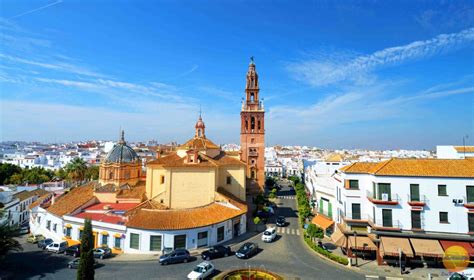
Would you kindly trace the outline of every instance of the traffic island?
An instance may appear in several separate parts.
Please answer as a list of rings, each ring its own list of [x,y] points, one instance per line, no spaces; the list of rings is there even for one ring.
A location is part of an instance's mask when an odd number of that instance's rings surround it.
[[[214,280],[225,280],[223,279],[230,280],[283,280],[283,277],[275,273],[266,270],[255,268],[244,268],[240,269],[237,269],[225,271],[219,274],[212,278]]]

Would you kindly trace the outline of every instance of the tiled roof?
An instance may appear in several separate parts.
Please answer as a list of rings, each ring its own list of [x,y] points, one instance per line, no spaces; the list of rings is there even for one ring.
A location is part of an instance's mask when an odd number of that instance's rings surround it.
[[[145,188],[145,181],[139,181],[139,183],[133,187],[128,188],[126,189],[122,189],[117,193],[116,197],[118,198],[125,199],[129,198],[138,199],[142,200],[145,196],[146,189]]]
[[[172,210],[160,210],[144,208],[138,209],[130,213],[129,221],[127,223],[127,227],[146,229],[177,230],[202,227],[214,224],[239,216],[247,212],[247,208],[246,204],[232,197],[228,197],[227,203],[223,202],[215,202],[205,206],[195,208]],[[225,198],[227,194],[220,194]],[[228,205],[229,201],[232,205]]]
[[[111,211],[116,210],[118,211],[123,210],[127,211],[137,206],[139,204],[137,203],[98,203],[84,209],[84,211],[99,211],[97,210],[106,211]],[[108,207],[108,209],[105,208]]]
[[[59,217],[72,212],[89,201],[93,198],[93,187],[95,183],[92,182],[85,185],[79,186],[74,188],[67,193],[58,198],[55,199],[55,203],[50,206],[47,211]]]
[[[332,153],[328,155],[325,159],[326,162],[339,162],[343,161],[343,157],[340,154],[336,153]]]
[[[55,194],[51,193],[48,193],[46,194],[45,194],[39,197],[36,201],[29,205],[29,209],[33,209],[33,208],[38,206],[45,200],[49,197]]]
[[[474,178],[474,160],[464,159],[402,159],[394,158],[387,161],[383,161],[379,163],[355,163],[340,169],[342,171],[346,173],[355,173],[370,174],[384,176],[401,176],[424,177],[446,177],[469,178]]]
[[[457,152],[462,153],[466,152],[467,153],[474,153],[474,146],[454,146],[454,148]]]
[[[192,166],[201,167],[212,167],[232,165],[245,165],[245,163],[233,157],[227,156],[225,152],[221,152],[219,155],[214,158],[212,158],[204,154],[199,153],[200,162],[196,163],[188,164],[190,163],[185,163],[185,159],[178,156],[176,152],[174,152],[169,155],[164,157],[159,158],[155,160],[148,162],[148,165],[160,165],[164,167],[184,167],[184,166],[188,167]]]
[[[84,219],[88,219],[96,221],[114,224],[118,224],[121,225],[125,224],[125,220],[123,216],[110,214],[106,213],[94,213],[82,212],[74,216],[75,217]]]
[[[28,191],[21,191],[17,193],[16,193],[13,195],[14,197],[19,199],[21,201],[25,200],[32,196],[34,196],[34,194],[32,194]]]
[[[218,146],[208,139],[204,137],[194,137],[179,147],[179,149],[217,149],[220,147]]]

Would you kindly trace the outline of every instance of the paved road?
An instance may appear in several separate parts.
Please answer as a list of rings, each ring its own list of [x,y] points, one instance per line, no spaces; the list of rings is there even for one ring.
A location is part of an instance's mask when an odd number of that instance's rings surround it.
[[[262,243],[260,234],[253,237],[248,241],[256,241],[263,250],[249,260],[241,260],[233,256],[212,261],[218,269],[223,270],[246,267],[250,266],[264,268],[280,274],[287,279],[365,279],[364,276],[343,267],[335,265],[324,260],[308,249],[302,240],[302,230],[298,228],[297,216],[295,212],[296,204],[293,191],[285,186],[279,194],[277,215],[285,215],[289,223],[287,227],[278,230],[278,239],[272,243]],[[25,244],[24,252],[10,254],[0,267],[0,269],[6,269],[14,273],[14,279],[74,279],[77,271],[66,268],[67,263],[72,257],[41,252],[33,244]],[[111,259],[101,261],[102,266],[96,269],[96,279],[186,279],[187,275],[200,260],[198,259],[189,263],[161,266],[155,261],[127,262],[118,262]],[[237,244],[231,248],[235,250],[240,246]]]

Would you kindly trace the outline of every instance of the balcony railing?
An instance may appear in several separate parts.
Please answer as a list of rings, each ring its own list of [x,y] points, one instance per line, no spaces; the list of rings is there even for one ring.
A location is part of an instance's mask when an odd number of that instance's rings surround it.
[[[428,200],[425,195],[417,196],[412,196],[409,194],[408,193],[407,198],[408,204],[412,206],[424,206],[428,204]]]
[[[459,200],[454,199],[453,198],[453,203],[456,204],[462,204],[467,208],[474,208],[474,201],[472,199],[468,200],[466,196],[464,196],[461,203],[459,203]],[[456,202],[454,201],[456,200]]]
[[[397,195],[399,194],[389,194],[383,193],[379,195],[381,196],[375,196],[371,191],[367,190],[367,197],[372,203],[377,204],[394,205],[399,204],[400,200],[401,201],[399,196]]]
[[[374,219],[372,216],[368,215],[368,220],[372,227],[377,228],[389,229],[398,230],[403,228],[401,222],[398,220],[393,220],[392,218],[391,224],[389,223],[384,224],[382,218],[378,218]]]
[[[369,221],[369,215],[368,215],[365,213],[360,213],[359,217],[358,217],[351,212],[347,212],[344,214],[343,212],[343,219],[346,221],[354,221],[358,222]]]

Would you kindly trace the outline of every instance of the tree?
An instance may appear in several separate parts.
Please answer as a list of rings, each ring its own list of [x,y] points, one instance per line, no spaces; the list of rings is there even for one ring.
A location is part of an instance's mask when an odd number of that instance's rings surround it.
[[[309,224],[306,230],[306,234],[310,237],[313,242],[315,238],[322,238],[324,237],[324,233],[322,229],[321,228],[316,226],[317,225],[310,223],[312,224]]]
[[[91,180],[97,180],[99,177],[99,166],[97,165],[92,165],[88,167],[85,174],[86,179]]]
[[[93,257],[94,240],[92,230],[92,225],[90,219],[86,219],[84,223],[84,227],[81,238],[80,253],[80,260],[78,269],[77,274],[77,280],[89,280],[94,279],[94,273],[95,275],[94,266],[94,255]]]
[[[255,217],[253,220],[254,223],[256,227],[256,231],[258,231],[258,226],[261,222],[261,219],[259,217]]]
[[[9,178],[16,173],[20,173],[21,172],[21,168],[18,166],[12,164],[6,163],[0,163],[0,185],[4,185]]]
[[[67,164],[65,168],[69,178],[74,181],[82,181],[85,179],[86,175],[87,167],[86,162],[81,158],[77,157]]]
[[[54,177],[56,177],[61,180],[62,180],[66,179],[68,174],[67,175],[67,171],[63,168],[59,168],[61,169],[56,170],[54,174]]]
[[[17,237],[20,234],[18,226],[14,225],[13,226],[9,224],[9,219],[7,219],[7,220],[1,223],[0,226],[0,257],[2,257],[6,255],[9,251],[19,251],[23,250],[21,244],[13,237]],[[3,210],[0,210],[0,221],[3,216],[4,212]]]

